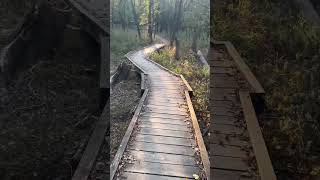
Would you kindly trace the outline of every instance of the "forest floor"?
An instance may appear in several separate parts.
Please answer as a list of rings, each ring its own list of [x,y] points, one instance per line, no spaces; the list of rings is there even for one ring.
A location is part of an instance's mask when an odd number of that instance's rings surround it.
[[[112,89],[110,96],[110,109],[111,117],[110,121],[111,125],[110,130],[110,139],[111,137],[110,146],[110,156],[112,162],[114,155],[115,155],[125,133],[133,115],[135,107],[140,99],[140,83],[138,78],[129,74],[128,79],[121,81],[115,85]],[[143,38],[144,39],[139,40],[137,33],[133,30],[129,29],[125,31],[119,28],[112,28],[111,33],[111,50],[110,73],[113,74],[116,70],[120,64],[124,62],[133,68],[133,65],[123,56],[131,51],[136,50],[143,47],[148,45],[147,40]]]
[[[56,55],[44,57],[30,67],[18,73],[13,79],[7,88],[1,87],[0,100],[0,179],[6,180],[17,179],[52,180],[66,180],[71,178],[76,168],[99,115],[98,98],[99,93],[97,75],[94,73],[97,68],[95,64],[87,61],[97,59],[95,56],[86,57],[77,50],[65,52],[62,48],[60,53],[59,49]],[[13,31],[20,20],[22,20],[23,13],[17,13],[10,11],[5,7],[0,7],[0,17],[6,17],[0,19],[0,49],[9,43],[9,36]]]

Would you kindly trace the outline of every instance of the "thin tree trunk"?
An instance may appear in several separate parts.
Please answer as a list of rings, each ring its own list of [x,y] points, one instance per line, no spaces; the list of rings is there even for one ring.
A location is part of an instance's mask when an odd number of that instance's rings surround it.
[[[131,0],[132,9],[133,13],[134,19],[136,26],[139,38],[140,39],[141,39],[141,35],[139,21],[137,14],[135,9],[134,0]]]
[[[148,23],[149,26],[148,29],[149,38],[151,43],[153,42],[152,31],[153,33],[153,12],[154,0],[150,0],[149,3],[149,8]]]

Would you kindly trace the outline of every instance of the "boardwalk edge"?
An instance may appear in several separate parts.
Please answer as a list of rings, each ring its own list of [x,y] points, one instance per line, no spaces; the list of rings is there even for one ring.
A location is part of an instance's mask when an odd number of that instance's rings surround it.
[[[195,137],[199,148],[201,160],[204,167],[205,174],[208,180],[210,179],[210,163],[208,154],[202,135],[194,109],[192,103],[190,96],[188,91],[185,91],[185,95],[186,97],[189,110],[193,126],[193,128],[195,132]]]
[[[110,179],[113,180],[119,165],[122,157],[126,148],[132,133],[138,119],[140,113],[142,109],[143,105],[148,93],[148,89],[146,89],[141,99],[140,100],[135,112],[135,113],[130,123],[124,136],[116,154],[110,166]]]

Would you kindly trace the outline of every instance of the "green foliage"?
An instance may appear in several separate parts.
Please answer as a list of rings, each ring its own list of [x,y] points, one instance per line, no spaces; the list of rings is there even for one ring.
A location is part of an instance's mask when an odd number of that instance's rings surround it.
[[[151,59],[169,69],[174,72],[178,74],[182,74],[187,80],[190,84],[194,91],[195,99],[193,99],[194,107],[198,116],[203,121],[206,126],[208,126],[210,122],[209,115],[209,106],[208,108],[209,100],[209,81],[210,77],[209,68],[203,66],[198,64],[196,58],[191,54],[187,54],[179,60],[175,60],[174,55],[174,49],[167,48],[159,53],[152,53],[150,57]]]

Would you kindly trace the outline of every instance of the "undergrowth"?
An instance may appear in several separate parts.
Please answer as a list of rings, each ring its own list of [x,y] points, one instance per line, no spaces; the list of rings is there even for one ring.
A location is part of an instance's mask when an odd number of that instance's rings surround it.
[[[197,63],[196,59],[192,53],[185,54],[181,59],[177,60],[173,57],[175,52],[173,48],[166,48],[158,53],[154,51],[150,56],[151,59],[172,71],[178,74],[182,74],[186,79],[192,88],[194,92],[193,104],[200,124],[203,128],[209,127],[210,120],[209,113],[209,83],[210,74],[209,72],[209,68],[203,66]]]
[[[146,37],[142,37],[142,39],[139,39],[139,38],[136,31],[130,29],[124,30],[120,28],[111,28],[111,47],[110,51],[111,61],[111,71],[114,71],[121,63],[124,59],[124,55],[131,51],[145,46],[148,44],[148,40]]]
[[[271,158],[275,167],[279,179],[304,179],[313,178],[320,176],[319,165],[320,135],[319,131],[320,115],[319,111],[320,99],[319,83],[320,79],[319,73],[320,67],[319,61],[320,53],[320,36],[309,24],[302,15],[298,7],[291,3],[286,1],[279,1],[271,0],[267,1],[239,0],[228,1],[223,5],[215,6],[214,13],[214,39],[227,40],[233,42],[243,57],[245,57],[250,66],[266,90],[266,104],[268,108],[263,117],[260,117],[261,126],[269,149]]]

